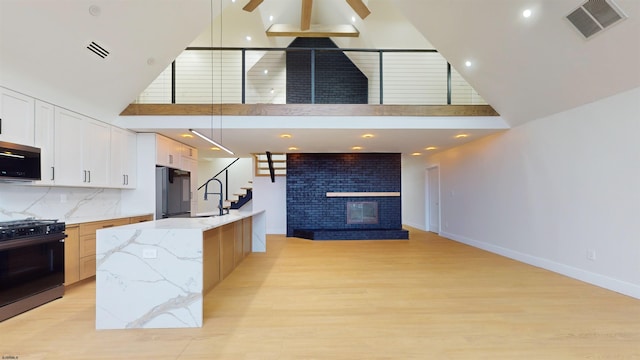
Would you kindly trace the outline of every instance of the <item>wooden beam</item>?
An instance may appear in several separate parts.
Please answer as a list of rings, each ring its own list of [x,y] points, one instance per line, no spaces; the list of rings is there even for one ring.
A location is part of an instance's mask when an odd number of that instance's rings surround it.
[[[425,117],[436,116],[440,117],[447,116],[472,116],[476,117],[489,116],[500,116],[490,105],[397,105],[339,104],[213,104],[130,104],[119,116],[145,116],[149,115],[158,116],[230,115],[235,116],[383,116],[410,116]]]
[[[257,8],[263,1],[264,0],[250,0],[243,8],[243,10],[250,12],[251,12]]]
[[[351,7],[359,16],[362,19],[364,19],[371,13],[367,6],[364,4],[362,0],[346,0],[346,1]]]
[[[345,25],[326,25],[314,24],[307,30],[300,30],[298,26],[289,24],[273,24],[266,31],[267,36],[307,37],[359,37],[359,31],[354,26],[349,24]]]
[[[312,0],[302,0],[301,21],[301,23],[300,30],[304,31],[310,29],[311,22],[312,6]]]

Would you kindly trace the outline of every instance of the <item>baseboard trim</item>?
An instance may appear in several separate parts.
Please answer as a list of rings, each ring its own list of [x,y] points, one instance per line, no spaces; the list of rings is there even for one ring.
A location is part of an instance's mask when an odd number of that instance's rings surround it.
[[[441,232],[439,235],[461,243],[494,253],[503,256],[534,266],[558,273],[569,277],[578,280],[632,297],[640,300],[640,286],[624,281],[571,266],[546,259],[530,255],[509,249],[446,232]]]

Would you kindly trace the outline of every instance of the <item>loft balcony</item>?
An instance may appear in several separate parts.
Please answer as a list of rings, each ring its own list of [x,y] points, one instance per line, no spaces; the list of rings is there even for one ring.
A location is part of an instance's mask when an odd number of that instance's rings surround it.
[[[155,115],[303,116],[499,116],[436,50],[390,49],[339,49],[328,39],[297,39],[287,48],[188,48],[122,112],[122,116]],[[308,45],[319,45],[323,47],[312,47]]]

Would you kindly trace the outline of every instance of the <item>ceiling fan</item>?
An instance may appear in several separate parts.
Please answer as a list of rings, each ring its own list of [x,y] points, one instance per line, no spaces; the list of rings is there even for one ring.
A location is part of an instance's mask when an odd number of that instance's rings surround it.
[[[287,25],[277,24],[272,25],[267,31],[268,36],[315,36],[319,35],[330,36],[358,36],[359,32],[351,25],[341,25],[332,29],[324,28],[320,28],[315,31],[309,32],[312,28],[311,24],[312,0],[302,0],[301,21],[299,32]],[[358,15],[361,19],[365,19],[371,12],[362,0],[345,0],[348,4]],[[257,8],[264,0],[250,0],[242,9],[246,11],[251,12]]]

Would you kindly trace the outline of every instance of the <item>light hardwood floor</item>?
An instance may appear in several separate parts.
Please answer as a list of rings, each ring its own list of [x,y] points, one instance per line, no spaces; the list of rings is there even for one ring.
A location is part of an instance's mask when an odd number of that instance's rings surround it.
[[[0,323],[0,355],[28,359],[577,359],[640,359],[640,301],[445,239],[426,232],[411,230],[409,241],[338,241],[316,242],[280,236],[268,236],[266,253],[253,253],[205,298],[205,325],[198,329],[126,330],[96,331],[94,327],[95,287],[93,282],[85,282],[68,290],[65,297]]]

